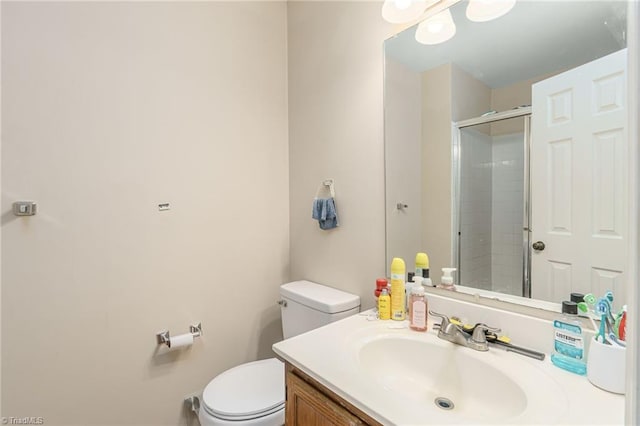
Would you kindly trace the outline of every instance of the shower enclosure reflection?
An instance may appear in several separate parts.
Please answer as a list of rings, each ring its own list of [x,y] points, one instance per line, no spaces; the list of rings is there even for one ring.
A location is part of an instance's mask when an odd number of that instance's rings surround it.
[[[454,228],[454,251],[457,255],[458,282],[464,286],[528,297],[530,293],[528,264],[529,250],[527,227],[528,219],[528,180],[525,174],[528,169],[527,157],[529,108],[524,115],[508,119],[509,125],[505,126],[499,117],[482,117],[459,123],[457,143],[454,147],[453,163],[456,206],[457,228]],[[492,118],[497,120],[481,124],[474,123]]]

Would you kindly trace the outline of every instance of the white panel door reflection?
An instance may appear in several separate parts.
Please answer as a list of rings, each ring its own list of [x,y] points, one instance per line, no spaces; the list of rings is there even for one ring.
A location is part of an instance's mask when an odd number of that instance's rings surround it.
[[[624,284],[627,262],[627,182],[626,83],[627,53],[625,49],[535,84],[532,89],[531,164],[531,243],[544,242],[544,249],[531,251],[532,298],[548,300],[568,300],[571,292],[594,293],[599,296],[607,290],[613,290],[617,301],[625,301]]]

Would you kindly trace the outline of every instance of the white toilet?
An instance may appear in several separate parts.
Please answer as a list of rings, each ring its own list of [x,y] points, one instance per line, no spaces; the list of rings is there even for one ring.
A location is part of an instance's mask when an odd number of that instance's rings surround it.
[[[284,364],[275,358],[241,364],[216,376],[205,388],[201,399],[198,417],[202,426],[282,426],[285,421],[285,387]],[[308,281],[297,281],[282,285],[280,289],[283,335],[286,339],[360,312],[360,300],[358,296]]]

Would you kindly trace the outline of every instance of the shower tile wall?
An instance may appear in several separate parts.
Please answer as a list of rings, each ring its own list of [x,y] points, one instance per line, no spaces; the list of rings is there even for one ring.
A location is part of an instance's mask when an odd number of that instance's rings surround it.
[[[493,137],[492,152],[493,165],[492,178],[492,187],[491,266],[492,290],[517,295],[522,295],[522,275],[523,261],[522,256],[523,230],[523,133]]]
[[[461,188],[461,202],[460,209],[461,223],[460,266],[461,272],[458,282],[462,285],[490,290],[492,279],[491,263],[492,213],[492,158],[491,137],[473,129],[462,129],[461,134],[461,141],[462,157],[460,170]]]

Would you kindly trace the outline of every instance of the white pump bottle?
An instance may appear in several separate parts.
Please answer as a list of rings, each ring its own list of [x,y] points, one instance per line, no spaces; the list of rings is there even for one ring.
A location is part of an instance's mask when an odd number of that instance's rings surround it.
[[[456,290],[455,287],[452,275],[453,272],[457,270],[456,268],[442,268],[443,275],[442,276],[441,280],[441,284],[437,286],[439,288],[454,291]]]

